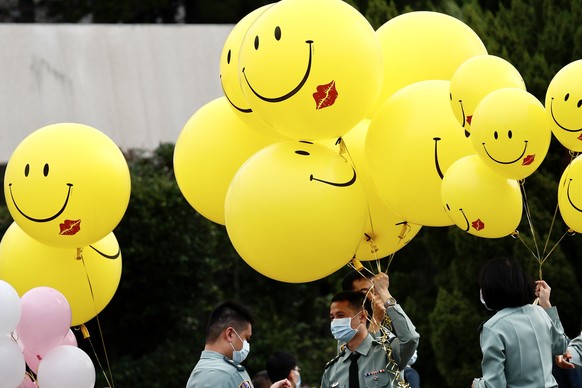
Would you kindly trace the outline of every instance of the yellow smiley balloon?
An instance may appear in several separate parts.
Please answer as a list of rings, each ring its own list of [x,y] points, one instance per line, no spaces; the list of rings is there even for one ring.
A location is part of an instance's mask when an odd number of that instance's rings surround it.
[[[388,99],[373,118],[369,127],[365,145],[370,175],[382,200],[410,223],[427,226],[449,226],[452,222],[441,205],[440,194],[442,178],[450,165],[459,158],[474,153],[470,140],[466,138],[452,112],[449,103],[449,81],[440,81],[435,80],[418,82],[401,89]]]
[[[582,152],[582,86],[579,81],[582,77],[582,60],[577,60],[565,66],[555,74],[548,87],[545,99],[545,105],[547,113],[547,118],[552,132],[559,142],[568,149],[577,152]]]
[[[227,231],[232,244],[244,261],[261,274],[279,281],[294,283],[307,282],[323,278],[347,264],[353,257],[363,232],[367,214],[365,194],[355,171],[346,159],[322,145],[304,141],[290,141],[272,144],[257,152],[244,163],[234,177],[227,192],[225,203],[225,218]]]
[[[424,11],[415,11],[402,14],[389,20],[376,31],[381,44],[384,60],[383,70],[384,76],[384,81],[379,99],[371,113],[371,117],[375,114],[385,100],[398,90],[415,82],[427,80],[451,80],[454,72],[464,61],[474,56],[487,54],[487,50],[478,35],[467,25],[460,20],[448,15],[436,12]]]
[[[561,215],[564,221],[570,228],[579,233],[582,232],[582,158],[578,155],[566,168],[561,177],[558,188],[558,204]]]
[[[382,81],[382,60],[379,42],[373,29],[366,19],[354,8],[341,0],[283,0],[265,10],[249,28],[242,42],[239,61],[239,76],[243,92],[251,108],[262,119],[280,133],[294,139],[325,139],[341,136],[364,118],[377,99]]]
[[[380,197],[369,175],[365,153],[365,140],[370,123],[370,119],[364,119],[342,137],[345,150],[344,154],[354,166],[365,190],[368,207],[368,217],[362,238],[354,257],[361,261],[369,261],[385,257],[401,249],[415,237],[421,229],[421,225],[407,223],[402,216],[388,206]]]
[[[116,238],[113,233],[109,233],[106,237],[82,249],[82,260],[77,259],[77,250],[73,248],[57,248],[43,244],[27,235],[16,223],[12,223],[5,233],[0,244],[0,278],[9,282],[21,296],[32,288],[46,286],[56,289],[65,296],[71,308],[72,316],[72,326],[76,326],[86,322],[93,318],[105,308],[111,300],[116,291],[120,281],[122,266],[121,252]]]
[[[452,76],[450,86],[450,103],[456,118],[467,133],[470,133],[471,122],[474,111],[481,99],[494,90],[502,88],[517,88],[522,90],[526,90],[525,84],[522,77],[516,68],[510,63],[504,59],[493,55],[480,55],[469,58],[459,66]]]
[[[37,130],[25,138],[17,147],[10,158],[5,172],[4,189],[7,206],[13,218],[20,227],[32,237],[46,244],[58,247],[83,247],[101,239],[111,232],[120,221],[128,205],[131,187],[129,170],[125,158],[116,144],[106,135],[94,128],[85,125],[72,123],[62,123],[47,126]]]
[[[520,222],[522,214],[522,197],[518,181],[508,179],[498,174],[485,165],[478,155],[469,155],[458,160],[451,165],[444,176],[441,188],[441,197],[442,203],[450,218],[459,228],[472,235],[485,238],[498,238],[507,236],[515,231]]]
[[[225,97],[220,97],[203,106],[187,121],[176,142],[173,161],[175,177],[181,192],[192,207],[209,220],[224,225],[224,201],[229,184],[239,167],[254,153],[266,146],[276,141],[276,138],[253,130],[234,113]]]
[[[523,179],[530,175],[537,169],[544,159],[548,151],[551,139],[551,132],[548,126],[545,109],[536,97],[521,89],[515,88],[502,88],[494,91],[485,96],[476,107],[472,123],[471,139],[476,152],[490,168],[509,179]]]
[[[221,85],[225,96],[230,106],[237,115],[250,127],[268,136],[283,137],[268,125],[257,116],[250,107],[248,102],[242,91],[239,79],[238,70],[240,47],[243,39],[249,27],[256,19],[260,15],[273,4],[267,4],[251,12],[241,19],[233,28],[229,34],[224,44],[220,58],[220,75]]]

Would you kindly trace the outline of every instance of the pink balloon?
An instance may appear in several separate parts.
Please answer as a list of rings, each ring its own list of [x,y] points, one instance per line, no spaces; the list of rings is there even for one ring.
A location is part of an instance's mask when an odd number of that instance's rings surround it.
[[[21,318],[16,330],[22,343],[27,350],[35,354],[46,354],[48,351],[62,343],[70,328],[72,317],[70,306],[63,294],[55,289],[48,287],[36,287],[25,293],[21,298]]]
[[[41,361],[47,352],[44,352],[39,354],[31,351],[24,346],[23,352],[26,363],[31,370],[36,374],[38,373],[38,367]],[[74,332],[70,328],[67,334],[59,345],[69,345],[77,347],[78,345]]]

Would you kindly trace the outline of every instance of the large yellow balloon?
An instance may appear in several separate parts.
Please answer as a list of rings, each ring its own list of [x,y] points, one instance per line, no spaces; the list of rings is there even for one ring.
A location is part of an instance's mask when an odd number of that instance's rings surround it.
[[[17,147],[10,158],[5,172],[4,189],[7,205],[12,216],[21,228],[32,237],[49,245],[66,248],[86,246],[103,238],[113,230],[122,218],[129,202],[131,186],[129,170],[125,158],[116,144],[102,132],[86,125],[71,123],[61,123],[47,126],[37,130],[25,138]]]
[[[417,82],[400,90],[388,99],[371,121],[366,140],[366,156],[369,163],[369,173],[383,201],[400,214],[406,222],[428,226],[447,226],[453,224],[441,205],[440,196],[441,180],[448,167],[455,161],[464,156],[475,153],[469,139],[465,137],[449,106],[449,81],[434,80]]]
[[[579,233],[582,232],[582,157],[578,156],[565,169],[561,177],[558,188],[558,204],[561,215],[564,221],[570,228]]]
[[[577,152],[582,152],[582,86],[580,82],[582,78],[582,60],[577,60],[567,65],[557,72],[551,81],[546,92],[545,103],[549,125],[552,132],[562,145],[568,149]]]
[[[516,68],[510,63],[504,59],[493,55],[480,55],[469,58],[461,64],[454,73],[451,79],[450,90],[450,103],[456,118],[465,130],[468,137],[470,132],[472,116],[476,107],[483,97],[495,90],[502,88],[511,87],[526,90],[525,84],[522,77]]]
[[[366,193],[368,208],[368,216],[363,235],[355,255],[355,258],[361,261],[368,261],[383,258],[401,249],[416,236],[421,229],[421,225],[407,223],[399,214],[382,201],[369,175],[365,153],[365,142],[370,120],[365,119],[357,125],[342,137],[345,150],[344,154],[354,165]]]
[[[238,253],[249,265],[262,274],[276,280],[293,283],[308,282],[323,278],[347,264],[353,257],[363,232],[367,214],[365,193],[354,169],[344,158],[322,145],[304,141],[289,141],[270,145],[253,155],[238,171],[230,184],[225,203],[225,218],[227,231],[231,241]]]
[[[241,43],[249,27],[256,19],[261,14],[273,4],[267,4],[251,12],[241,19],[233,28],[229,34],[224,44],[220,58],[220,78],[222,87],[224,94],[228,101],[230,106],[239,117],[248,125],[252,128],[268,136],[281,136],[273,128],[268,125],[257,116],[250,107],[243,93],[239,80],[238,66]]]
[[[389,20],[377,30],[377,35],[381,43],[384,60],[384,81],[379,99],[372,113],[376,112],[388,97],[403,87],[419,81],[430,80],[451,80],[454,72],[464,61],[474,56],[487,54],[487,50],[479,37],[468,25],[453,17],[442,13],[425,11],[416,11],[403,14]]]
[[[121,277],[122,261],[120,250],[117,240],[112,232],[97,242],[83,248],[82,253],[82,260],[77,259],[77,250],[72,248],[57,248],[40,243],[26,234],[17,224],[13,223],[5,233],[0,244],[0,278],[10,283],[21,296],[28,291],[36,287],[45,286],[53,288],[62,293],[68,300],[72,313],[72,326],[76,326],[86,322],[93,318],[104,309],[111,300],[117,289]]]
[[[239,63],[242,90],[253,111],[268,124],[284,135],[294,139],[323,139],[341,136],[364,118],[377,99],[382,81],[382,63],[380,46],[374,30],[365,18],[351,6],[341,0],[283,0],[265,10],[250,27],[241,45]]]
[[[502,88],[494,91],[485,96],[477,106],[474,115],[471,134],[472,143],[477,153],[490,168],[509,179],[523,179],[530,175],[540,166],[548,151],[551,139],[551,132],[548,126],[545,109],[535,96],[521,89],[513,88]]]
[[[173,161],[176,180],[182,193],[191,206],[205,217],[214,222],[224,225],[224,201],[228,187],[232,178],[240,166],[254,153],[269,144],[273,143],[277,139],[253,130],[246,124],[232,111],[225,97],[220,97],[203,106],[190,118],[181,132],[176,142]]]
[[[498,238],[507,236],[515,231],[520,222],[522,214],[522,197],[518,181],[508,179],[498,174],[485,165],[478,155],[471,155],[459,159],[451,165],[444,176],[441,188],[441,197],[443,205],[452,221],[461,229],[475,236],[487,238]]]

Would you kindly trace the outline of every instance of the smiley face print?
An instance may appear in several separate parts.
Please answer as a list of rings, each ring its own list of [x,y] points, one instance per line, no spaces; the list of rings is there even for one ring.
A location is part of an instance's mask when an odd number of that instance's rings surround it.
[[[11,156],[6,169],[4,188],[7,205],[12,216],[19,226],[32,237],[48,245],[60,247],[82,247],[99,240],[112,231],[121,219],[129,202],[130,186],[129,169],[122,153],[112,140],[96,129],[81,124],[63,123],[44,127],[34,132],[22,141]]]
[[[382,65],[380,45],[373,29],[364,17],[351,6],[340,0],[283,0],[264,11],[249,28],[242,42],[239,61],[239,75],[241,87],[250,107],[264,121],[282,134],[294,139],[326,139],[340,136],[350,129],[365,116],[378,97],[382,79]]]
[[[542,104],[531,94],[523,90],[515,88],[503,88],[492,92],[482,99],[475,111],[472,127],[471,136],[473,146],[486,165],[506,178],[520,180],[530,175],[540,166],[548,151],[551,139],[551,133],[545,119],[546,112]]]

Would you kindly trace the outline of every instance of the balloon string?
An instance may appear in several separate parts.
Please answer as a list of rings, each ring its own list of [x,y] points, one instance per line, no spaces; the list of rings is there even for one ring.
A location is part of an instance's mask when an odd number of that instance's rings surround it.
[[[558,203],[556,206],[547,236],[542,255],[544,257],[543,262],[548,257],[546,256],[545,255],[546,249],[547,249],[551,233],[552,232],[555,221],[559,207]],[[554,245],[554,247],[550,252],[551,253],[559,242]],[[549,252],[548,254],[549,257]]]
[[[511,234],[512,236],[513,237],[519,239],[523,244],[530,252],[534,257],[537,261],[538,259],[535,253],[526,243],[522,238],[520,235],[520,233],[516,230],[515,232]]]
[[[547,255],[543,257],[543,258],[540,262],[540,266],[545,263],[545,262],[549,257],[553,251],[557,248],[558,245],[562,240],[565,236],[571,234],[573,231],[570,229],[568,229],[560,238],[554,245]]]
[[[113,387],[113,386],[109,381],[108,377],[98,356],[97,353],[90,336],[88,330],[84,324],[83,323],[80,327],[83,334],[84,339],[88,340],[89,343],[91,347],[95,357],[98,363],[102,373],[109,387]]]
[[[111,383],[109,380],[93,346],[92,342],[88,333],[86,337],[91,345],[93,351],[105,378],[108,385],[112,388],[114,388],[113,377],[109,360],[102,330],[97,310],[93,288],[91,283],[90,278],[85,261],[82,254],[82,248],[77,248],[77,259],[80,259],[83,264],[89,288],[93,304],[95,315],[96,320],[104,354],[109,374],[111,378]]]
[[[526,193],[525,188],[525,180],[520,180],[520,187],[523,199],[523,204],[526,215],[532,236],[532,237],[537,254],[538,255],[534,254],[534,256],[539,262],[541,257],[538,246],[534,229],[533,224]]]

